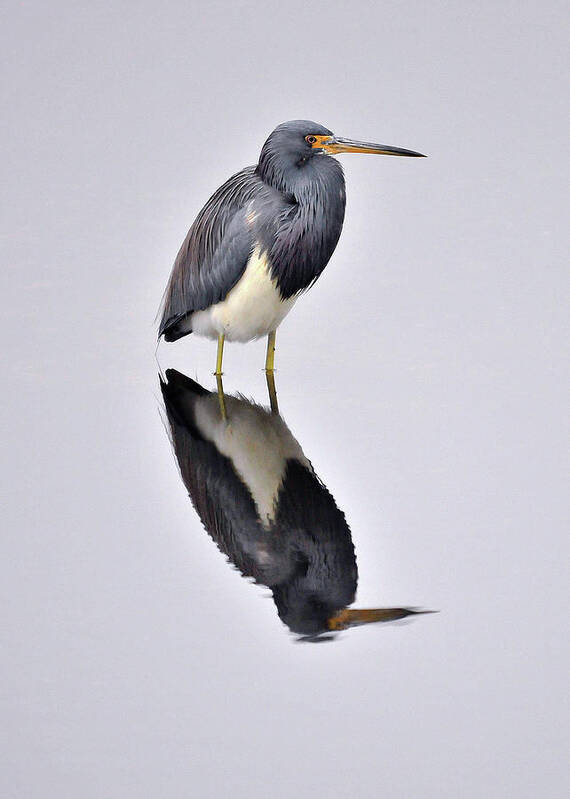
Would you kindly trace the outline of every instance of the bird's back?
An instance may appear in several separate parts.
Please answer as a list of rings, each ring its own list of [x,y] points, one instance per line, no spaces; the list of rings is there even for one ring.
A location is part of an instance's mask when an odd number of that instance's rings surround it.
[[[234,175],[215,192],[200,212],[191,227],[177,255],[162,302],[160,312],[161,318],[159,336],[164,334],[166,341],[173,341],[189,332],[184,325],[184,320],[195,311],[203,310],[222,300],[237,282],[243,273],[254,246],[254,239],[248,214],[248,207],[253,200],[263,201],[270,193],[270,189],[259,179],[253,166],[244,169]]]

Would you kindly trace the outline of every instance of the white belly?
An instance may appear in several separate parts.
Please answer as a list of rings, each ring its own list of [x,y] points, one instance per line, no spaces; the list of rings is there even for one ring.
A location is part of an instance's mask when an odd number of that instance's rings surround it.
[[[224,300],[206,309],[192,314],[191,323],[192,329],[196,334],[216,339],[220,334],[224,334],[227,341],[236,341],[245,342],[268,334],[276,329],[294,305],[297,297],[281,300],[276,282],[271,276],[266,254],[261,255],[257,246],[249,259],[245,272]]]
[[[197,399],[194,408],[196,426],[205,439],[214,443],[219,452],[231,460],[235,470],[249,490],[254,501],[262,524],[268,528],[274,519],[276,502],[283,480],[288,460],[295,459],[312,472],[311,464],[304,455],[300,446],[280,416],[270,413],[257,404],[226,395],[228,421],[223,420],[220,415],[218,398],[216,393]]]

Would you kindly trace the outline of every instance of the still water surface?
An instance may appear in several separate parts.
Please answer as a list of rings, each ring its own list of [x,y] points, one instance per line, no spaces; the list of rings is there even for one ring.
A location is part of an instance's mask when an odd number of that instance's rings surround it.
[[[537,283],[532,293],[522,290],[519,263],[508,289],[479,292],[480,269],[446,272],[432,292],[421,270],[382,285],[382,299],[363,308],[356,287],[348,287],[343,313],[323,316],[319,309],[337,307],[345,262],[341,259],[286,320],[279,332],[276,375],[281,419],[270,413],[263,371],[264,342],[227,347],[224,379],[230,423],[204,437],[197,425],[183,386],[166,408],[157,373],[152,319],[163,276],[134,287],[115,264],[95,264],[102,272],[118,270],[112,295],[94,283],[89,305],[78,309],[75,283],[53,254],[53,268],[30,289],[26,272],[13,273],[13,283],[40,305],[45,298],[67,312],[65,330],[50,317],[27,328],[5,370],[8,563],[3,580],[6,688],[8,796],[44,797],[47,780],[51,795],[95,797],[261,795],[270,782],[279,796],[349,796],[355,783],[371,798],[386,785],[387,796],[458,796],[473,778],[476,798],[486,785],[517,785],[516,795],[534,797],[546,774],[559,774],[564,669],[561,446],[554,414],[562,410],[554,361],[557,300]],[[158,350],[161,378],[171,384],[176,371],[214,393],[214,344],[193,338]],[[252,447],[264,435],[263,458],[277,445],[273,468],[284,471],[288,501],[271,517],[274,484],[245,491],[239,425],[250,414],[246,437]],[[439,613],[327,633],[328,621],[347,605],[354,608],[426,608]],[[530,325],[537,290],[551,310],[551,330]],[[518,289],[525,323],[505,322],[505,302]],[[216,393],[199,424],[216,425]],[[434,299],[440,289],[455,298],[444,307]],[[333,642],[315,647],[315,633]]]
[[[256,797],[434,799],[557,799],[567,794],[567,487],[565,483],[567,284],[565,139],[563,4],[407,4],[386,15],[386,4],[315,4],[219,3],[67,3],[52,4],[11,4],[2,42],[12,75],[4,108],[6,131],[1,284],[3,340],[1,631],[3,736],[0,794],[5,799],[100,799]],[[281,419],[268,411],[263,342],[227,347],[223,362],[230,424],[220,426],[215,391],[213,344],[193,337],[157,349],[153,319],[179,243],[204,200],[232,173],[257,159],[262,140],[279,121],[301,117],[316,119],[344,136],[384,141],[429,153],[426,160],[345,158],[348,208],[340,244],[324,274],[279,328],[276,377]],[[345,608],[424,608],[439,612],[342,630]],[[260,482],[254,455],[260,448],[270,479]]]
[[[324,640],[321,635],[368,623],[386,622],[408,617],[420,611],[403,608],[349,609],[357,590],[357,565],[350,529],[343,514],[279,414],[273,374],[267,374],[271,410],[242,397],[226,396],[220,378],[216,392],[210,392],[180,372],[170,369],[161,384],[171,438],[182,479],[203,525],[220,550],[243,575],[269,587],[280,619],[294,633],[301,635],[303,640]]]

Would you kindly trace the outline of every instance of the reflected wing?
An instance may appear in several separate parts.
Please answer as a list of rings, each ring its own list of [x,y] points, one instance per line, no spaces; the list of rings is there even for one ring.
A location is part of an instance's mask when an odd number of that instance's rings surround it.
[[[164,334],[166,340],[171,341],[191,332],[188,325],[181,324],[188,315],[196,311],[205,309],[223,299],[243,274],[254,245],[253,237],[248,220],[248,207],[254,198],[262,196],[266,189],[255,173],[255,167],[248,167],[233,176],[217,190],[197,216],[184,241],[176,258],[160,309],[161,318],[159,336]]]
[[[204,439],[195,421],[194,404],[197,399],[210,393],[197,383],[173,369],[166,371],[168,382],[160,381],[173,445],[183,481],[193,504],[206,530],[218,547],[242,573],[265,585],[271,585],[283,579],[292,568],[278,542],[262,527],[252,495],[237,475],[230,459],[221,454],[214,444]]]

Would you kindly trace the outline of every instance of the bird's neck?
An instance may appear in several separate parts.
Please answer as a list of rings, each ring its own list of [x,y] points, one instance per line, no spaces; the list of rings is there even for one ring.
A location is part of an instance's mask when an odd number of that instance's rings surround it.
[[[337,244],[342,228],[345,209],[345,183],[341,166],[336,160],[327,156],[319,156],[310,160],[305,167],[298,170],[295,181],[288,181],[287,194],[289,201],[283,214],[271,248],[270,257],[273,275],[276,279],[282,298],[286,299],[310,287],[319,276],[328,262]]]

